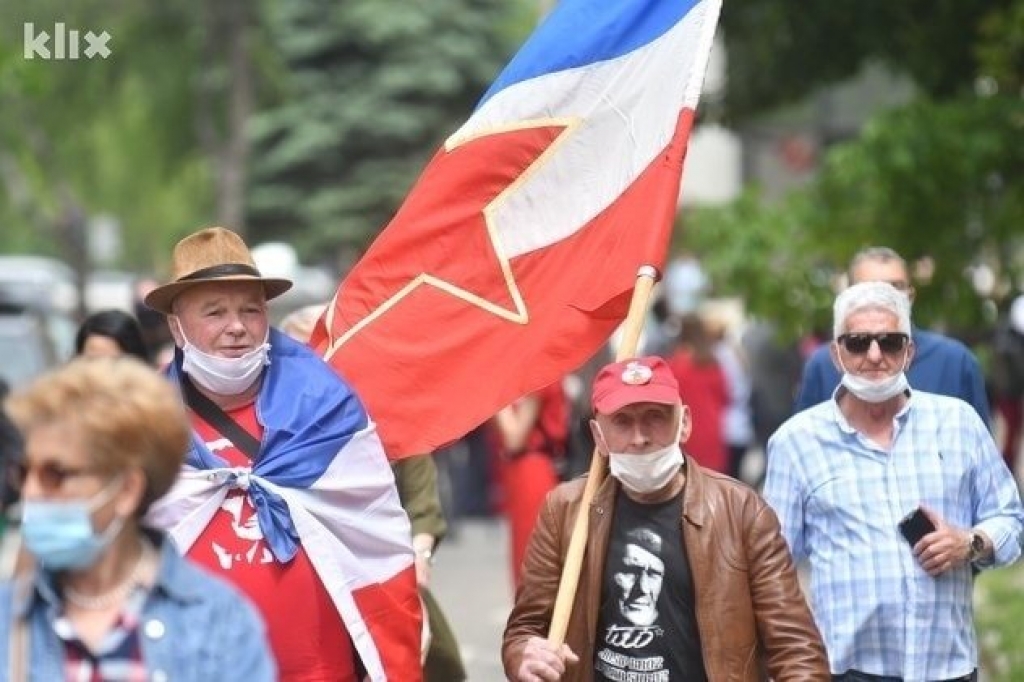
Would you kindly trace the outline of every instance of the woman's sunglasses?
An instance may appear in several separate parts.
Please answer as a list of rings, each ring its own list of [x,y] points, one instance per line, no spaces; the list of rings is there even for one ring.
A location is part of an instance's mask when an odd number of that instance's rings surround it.
[[[18,491],[22,489],[30,474],[34,474],[40,486],[44,492],[51,493],[61,489],[66,481],[70,478],[92,475],[99,473],[96,468],[77,468],[64,466],[56,462],[49,461],[38,464],[30,464],[23,462],[19,462],[12,465],[10,471],[10,481]]]
[[[881,352],[885,354],[895,354],[901,352],[906,346],[910,336],[904,333],[851,333],[838,336],[838,341],[843,348],[851,354],[862,355],[868,352],[872,342],[877,342]]]

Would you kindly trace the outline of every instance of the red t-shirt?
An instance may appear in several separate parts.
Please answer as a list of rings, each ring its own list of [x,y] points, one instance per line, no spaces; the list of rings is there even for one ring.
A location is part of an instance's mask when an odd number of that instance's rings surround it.
[[[247,595],[259,609],[268,628],[269,639],[278,667],[278,680],[292,682],[356,682],[356,656],[351,639],[337,610],[303,549],[287,564],[277,563],[263,538],[254,508],[243,490],[232,490],[187,554],[189,558],[232,582]],[[249,460],[232,443],[194,413],[190,413],[193,426],[211,451],[233,466],[248,466]],[[229,416],[256,438],[262,437],[262,426],[257,422],[254,404],[228,412]]]

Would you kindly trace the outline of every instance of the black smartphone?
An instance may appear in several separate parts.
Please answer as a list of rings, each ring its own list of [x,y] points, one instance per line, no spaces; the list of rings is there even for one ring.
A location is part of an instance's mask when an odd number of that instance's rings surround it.
[[[935,531],[936,527],[919,507],[906,516],[899,522],[898,527],[901,533],[912,548],[923,537],[929,533]]]

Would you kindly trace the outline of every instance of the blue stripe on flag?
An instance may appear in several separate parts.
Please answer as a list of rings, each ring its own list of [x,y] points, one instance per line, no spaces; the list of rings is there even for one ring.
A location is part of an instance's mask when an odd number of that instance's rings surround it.
[[[481,99],[478,107],[500,91],[516,83],[547,74],[620,57],[655,40],[676,25],[700,0],[561,0],[505,68]]]

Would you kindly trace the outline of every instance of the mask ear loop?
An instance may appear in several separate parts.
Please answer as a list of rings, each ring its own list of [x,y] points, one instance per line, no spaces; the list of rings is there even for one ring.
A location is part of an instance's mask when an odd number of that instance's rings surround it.
[[[90,526],[92,523],[91,514],[105,504],[111,501],[117,493],[115,485],[124,479],[124,473],[117,473],[99,493],[89,500],[87,507],[90,517]],[[116,514],[104,530],[97,533],[99,542],[105,547],[121,532],[127,519]],[[92,532],[96,532],[94,527]]]
[[[178,327],[184,343],[183,345],[188,345],[195,346],[191,342],[186,335],[184,331],[183,326],[180,321],[180,317],[177,315],[173,315],[174,320]]]
[[[681,445],[681,441],[683,429],[683,417],[685,406],[681,403],[673,410],[677,416],[677,428],[675,434],[674,442]]]
[[[905,373],[907,369],[909,362],[909,349],[911,341],[908,337],[908,339],[904,349],[904,357],[900,371]]]
[[[120,472],[106,484],[106,486],[90,499],[87,507],[90,513],[96,510],[113,499],[117,492],[114,488],[114,484],[122,482],[124,474]]]

